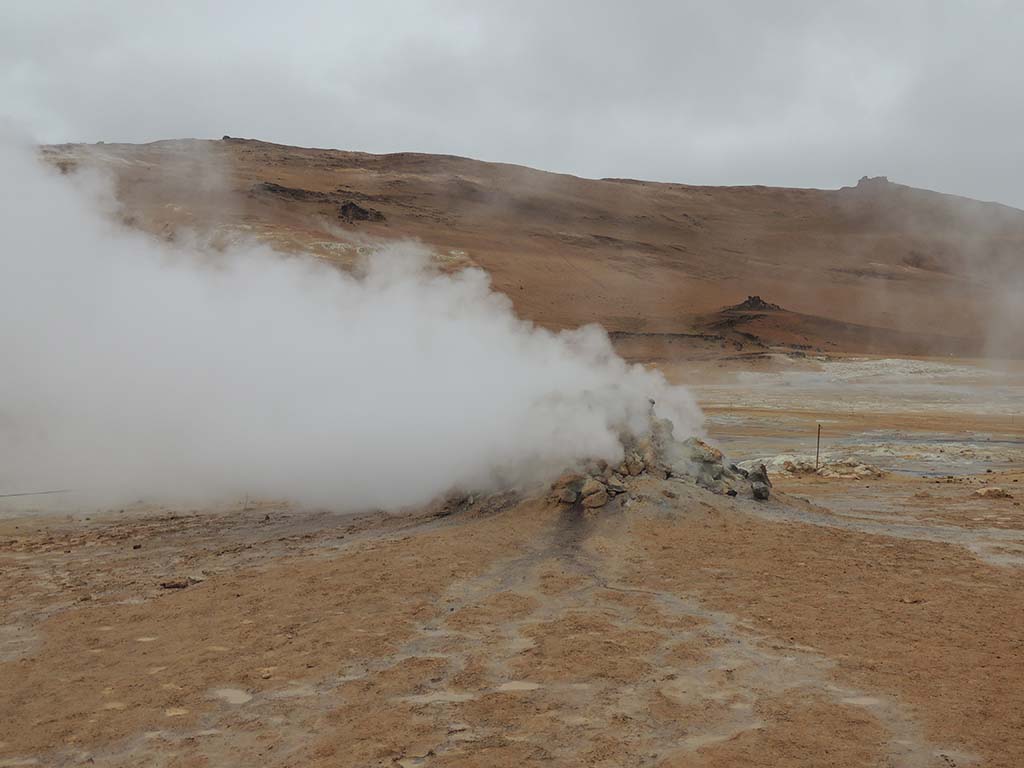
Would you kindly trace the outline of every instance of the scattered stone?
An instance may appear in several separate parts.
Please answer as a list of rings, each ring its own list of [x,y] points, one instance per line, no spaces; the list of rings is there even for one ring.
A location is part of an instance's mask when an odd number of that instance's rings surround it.
[[[606,491],[604,484],[593,478],[588,478],[583,484],[580,490],[580,495],[585,498],[602,491]]]
[[[673,476],[693,479],[701,486],[719,493],[724,493],[730,486],[727,481],[735,479],[736,475],[725,466],[721,451],[709,445],[699,438],[692,437],[680,443],[663,441],[668,450],[663,452],[663,456],[669,466],[669,473]]]
[[[568,504],[572,504],[576,502],[578,498],[578,493],[570,488],[566,487],[557,491],[555,497],[558,502]]]
[[[757,482],[766,485],[770,488],[772,484],[768,476],[766,464],[761,463],[752,470],[748,470],[747,478],[753,483]]]
[[[588,478],[581,474],[574,472],[568,472],[559,477],[552,485],[552,499],[560,503],[569,504],[576,503],[579,499],[581,490]]]
[[[631,476],[638,476],[644,472],[645,466],[639,454],[634,453],[625,463],[626,472]]]
[[[650,437],[646,437],[639,441],[638,446],[638,451],[639,457],[646,469],[653,469],[659,465],[657,452]]]
[[[770,495],[770,488],[766,483],[760,482],[752,482],[751,487],[754,499],[759,500],[767,500]]]
[[[556,480],[552,484],[552,488],[555,489],[566,487],[576,487],[577,491],[585,480],[585,476],[576,472],[568,472],[563,474]]]
[[[622,477],[614,473],[613,473],[606,483],[606,487],[609,492],[614,494],[625,493],[627,490]]]
[[[626,447],[627,465],[631,456],[639,454],[644,463],[644,468],[650,475],[693,481],[705,488],[719,494],[726,494],[732,491],[738,494],[734,487],[738,481],[746,479],[747,472],[734,464],[727,465],[721,451],[697,437],[692,437],[681,441],[675,438],[671,421],[667,419],[658,419],[654,414],[652,402],[649,434],[638,441],[622,440]],[[761,482],[767,481],[766,475]]]
[[[595,508],[603,506],[609,501],[609,495],[603,488],[602,490],[592,494],[583,498],[582,503],[583,506],[589,508]]]

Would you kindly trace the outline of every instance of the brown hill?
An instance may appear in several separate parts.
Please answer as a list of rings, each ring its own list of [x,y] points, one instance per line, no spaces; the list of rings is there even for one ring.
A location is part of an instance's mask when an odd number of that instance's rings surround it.
[[[1005,286],[1017,278],[1024,241],[1024,211],[899,185],[877,177],[840,190],[696,186],[617,179],[592,180],[458,157],[402,153],[386,155],[290,147],[227,137],[220,141],[163,141],[145,145],[64,145],[44,148],[45,155],[65,169],[84,163],[101,165],[114,173],[129,222],[170,237],[182,226],[254,235],[285,249],[304,249],[345,265],[353,259],[344,230],[368,238],[417,238],[435,248],[447,262],[477,264],[490,272],[496,287],[509,295],[522,315],[553,328],[597,321],[616,334],[718,334],[708,314],[756,293],[792,312],[729,319],[730,333],[749,333],[768,344],[787,343],[834,350],[917,353],[981,353],[992,328],[1006,322]]]

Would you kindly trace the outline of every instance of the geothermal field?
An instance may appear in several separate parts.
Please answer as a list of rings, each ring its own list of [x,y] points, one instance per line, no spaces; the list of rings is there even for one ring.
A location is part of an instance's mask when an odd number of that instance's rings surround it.
[[[1024,211],[866,178],[838,190],[693,186],[620,179],[592,180],[449,156],[304,149],[224,136],[224,140],[2,148],[0,300],[5,309],[0,417],[0,767],[413,766],[801,766],[1024,766],[1024,378],[1020,276]]]

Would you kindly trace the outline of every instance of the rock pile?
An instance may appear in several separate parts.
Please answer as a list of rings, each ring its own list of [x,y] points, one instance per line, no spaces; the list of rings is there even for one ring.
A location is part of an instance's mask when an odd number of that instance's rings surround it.
[[[565,473],[552,486],[553,498],[561,503],[570,504],[580,503],[584,508],[596,508],[604,506],[611,498],[627,491],[623,476],[616,471],[605,462],[598,462],[593,466],[588,468],[589,473]]]
[[[603,461],[594,462],[581,471],[563,474],[552,486],[552,499],[565,504],[580,504],[587,509],[600,507],[616,496],[627,492],[629,479],[645,475],[666,479],[673,478],[695,483],[716,493],[735,496],[746,490],[755,500],[769,499],[771,484],[764,465],[750,470],[727,464],[720,450],[695,437],[680,441],[674,437],[672,421],[654,418],[652,411],[649,433],[641,437],[622,436],[623,460],[614,467]]]

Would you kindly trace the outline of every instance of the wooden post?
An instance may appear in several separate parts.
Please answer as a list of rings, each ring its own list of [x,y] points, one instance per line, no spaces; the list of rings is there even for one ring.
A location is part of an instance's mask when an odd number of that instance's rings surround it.
[[[816,448],[815,467],[816,472],[819,467],[820,446],[821,428],[820,422],[817,426],[817,441]]]

